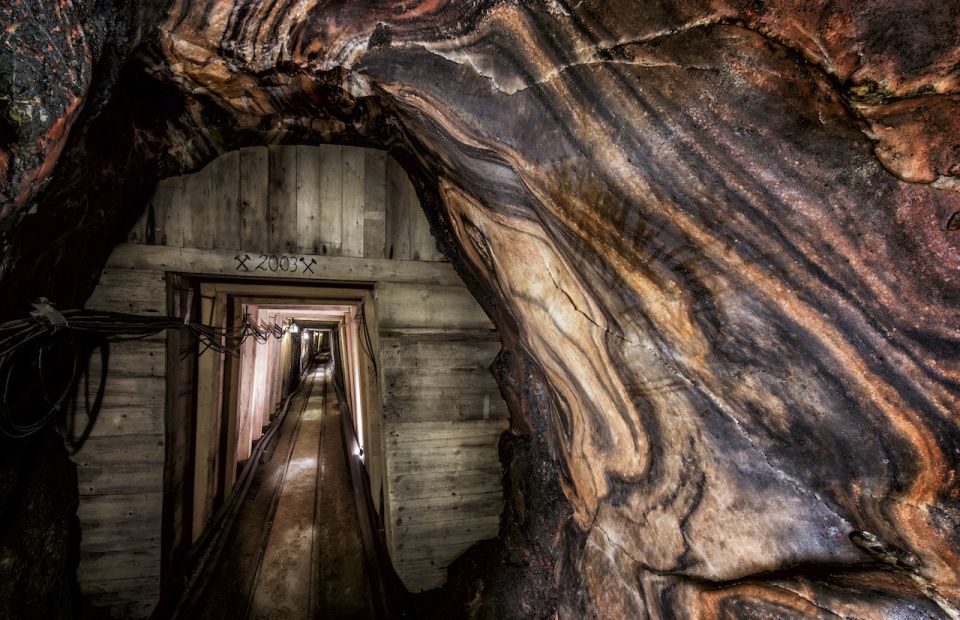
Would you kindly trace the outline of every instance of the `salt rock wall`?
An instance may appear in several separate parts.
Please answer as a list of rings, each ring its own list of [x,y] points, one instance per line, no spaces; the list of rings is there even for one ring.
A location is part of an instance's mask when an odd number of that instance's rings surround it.
[[[469,552],[452,574],[445,602],[476,615],[638,617],[960,617],[960,464],[958,327],[960,248],[960,6],[955,1],[723,2],[364,2],[176,0],[159,16],[134,13],[129,28],[139,42],[99,112],[70,112],[66,102],[96,89],[96,76],[54,96],[53,116],[4,134],[2,234],[7,254],[0,281],[21,299],[88,274],[34,269],[24,258],[67,264],[59,250],[31,242],[46,235],[85,248],[93,231],[114,239],[135,214],[135,200],[158,176],[196,167],[226,149],[257,143],[332,141],[388,148],[411,174],[439,242],[497,325],[505,346],[496,370],[513,413],[513,432],[502,439],[507,503],[498,540]],[[74,32],[85,29],[52,7],[35,9]],[[55,54],[28,41],[3,55]],[[98,145],[119,133],[130,138],[127,148]],[[80,67],[91,66],[90,55],[73,55]]]

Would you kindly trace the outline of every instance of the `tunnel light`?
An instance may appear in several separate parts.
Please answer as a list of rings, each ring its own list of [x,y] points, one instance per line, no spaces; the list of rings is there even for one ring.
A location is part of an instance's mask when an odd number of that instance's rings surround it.
[[[290,327],[289,328],[290,333],[294,333],[295,334],[299,332],[299,326],[295,323],[291,323]]]

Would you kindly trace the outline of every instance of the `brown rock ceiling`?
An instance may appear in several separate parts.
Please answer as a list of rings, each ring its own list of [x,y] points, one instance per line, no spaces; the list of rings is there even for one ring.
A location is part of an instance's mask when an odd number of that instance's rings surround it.
[[[0,55],[0,178],[5,314],[41,292],[63,304],[82,301],[98,268],[159,177],[198,167],[224,151],[247,144],[331,141],[387,148],[409,169],[441,245],[499,327],[505,350],[494,367],[513,412],[513,432],[502,440],[508,502],[499,540],[471,550],[452,572],[447,605],[468,605],[474,615],[641,617],[960,617],[960,435],[958,431],[960,307],[960,158],[960,3],[908,0],[785,2],[608,1],[458,2],[175,1],[164,10],[83,0],[9,3],[0,9],[5,34]]]

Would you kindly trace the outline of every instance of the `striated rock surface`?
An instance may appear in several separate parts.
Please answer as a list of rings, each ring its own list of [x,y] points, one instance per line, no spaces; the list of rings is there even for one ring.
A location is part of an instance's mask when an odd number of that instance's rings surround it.
[[[77,467],[70,462],[61,438],[50,428],[27,440],[16,442],[0,438],[0,502],[0,617],[27,620],[43,620],[75,617],[80,607],[80,593],[76,581],[76,570],[79,558],[77,507]]]
[[[453,570],[445,604],[477,616],[714,617],[960,617],[960,401],[960,64],[960,4],[897,0],[869,2],[453,2],[173,1],[163,15],[97,2],[16,3],[0,59],[64,58],[77,75],[43,92],[50,118],[7,121],[0,146],[2,263],[0,284],[16,304],[39,292],[68,303],[82,298],[90,278],[159,175],[200,166],[223,150],[254,143],[338,141],[387,148],[407,167],[443,247],[496,323],[506,345],[496,370],[514,415],[513,433],[502,442],[507,504],[498,541],[471,550]],[[76,43],[111,16],[102,4],[127,20],[123,29],[108,29],[98,50],[136,49],[112,78],[90,72],[99,55]],[[69,32],[46,48],[23,34],[38,19]]]

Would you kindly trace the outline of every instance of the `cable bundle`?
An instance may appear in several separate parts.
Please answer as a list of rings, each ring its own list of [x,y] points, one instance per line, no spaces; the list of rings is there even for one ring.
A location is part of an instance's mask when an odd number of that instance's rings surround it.
[[[15,327],[4,324],[0,329],[0,406],[0,432],[12,438],[26,437],[40,430],[61,408],[69,395],[79,373],[80,362],[79,345],[74,336],[65,332],[48,332],[40,326],[32,325],[17,333]]]
[[[192,332],[202,345],[201,353],[210,350],[223,354],[238,355],[243,342],[251,336],[261,343],[271,338],[281,338],[286,330],[278,324],[255,324],[247,314],[239,327],[225,329],[165,316],[156,317],[76,309],[60,311],[54,309],[45,299],[41,299],[27,318],[0,324],[0,434],[13,438],[27,437],[43,428],[64,406],[81,376],[86,373],[88,360],[93,351],[100,350],[102,359],[100,384],[91,408],[88,394],[88,425],[78,441],[70,440],[76,451],[88,435],[103,396],[109,342],[145,338],[169,329],[183,329]]]
[[[370,335],[370,328],[364,310],[365,306],[361,304],[357,312],[351,320],[340,323],[333,331],[338,332],[343,331],[346,327],[354,323],[358,323],[358,330],[361,334],[360,347],[370,360],[373,366],[374,374],[379,376],[379,372],[377,360],[374,354],[374,349]]]

